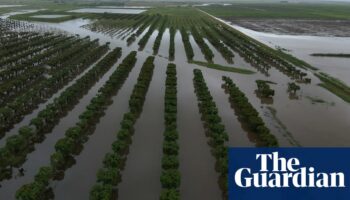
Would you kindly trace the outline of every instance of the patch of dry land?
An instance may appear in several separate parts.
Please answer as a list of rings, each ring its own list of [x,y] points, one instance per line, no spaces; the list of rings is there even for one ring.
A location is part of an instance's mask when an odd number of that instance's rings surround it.
[[[326,36],[346,37],[350,37],[350,20],[308,20],[304,19],[300,20],[290,19],[238,19],[240,20],[230,18],[227,20],[234,24],[250,29],[261,32],[273,33],[277,34],[300,35]]]

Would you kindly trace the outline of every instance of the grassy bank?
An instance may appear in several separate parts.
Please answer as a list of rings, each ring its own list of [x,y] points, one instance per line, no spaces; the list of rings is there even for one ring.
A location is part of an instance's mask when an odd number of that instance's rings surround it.
[[[197,61],[190,61],[190,63],[205,67],[222,71],[237,73],[244,74],[254,74],[255,72],[245,69],[238,68],[234,67],[225,66],[217,64],[205,62]]]
[[[66,21],[82,17],[82,15],[77,14],[73,13],[69,13],[62,11],[48,11],[44,10],[46,11],[40,11],[33,13],[22,14],[11,16],[10,19],[25,21],[33,21],[44,22],[57,23]],[[65,16],[54,18],[38,18],[33,16],[37,16],[38,15],[67,15]]]
[[[318,74],[314,74],[323,82],[318,85],[328,90],[342,99],[347,102],[350,103],[350,87],[341,81],[328,75],[329,74],[321,73],[316,73]]]
[[[320,57],[337,57],[346,58],[350,58],[350,54],[339,54],[323,53],[313,53],[315,54],[311,54],[311,56]]]

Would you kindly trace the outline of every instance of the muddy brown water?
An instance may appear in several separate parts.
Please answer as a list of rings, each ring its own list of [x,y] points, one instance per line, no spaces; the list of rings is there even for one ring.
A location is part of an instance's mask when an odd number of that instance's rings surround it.
[[[222,74],[231,77],[238,86],[244,92],[282,146],[350,146],[350,136],[346,130],[350,130],[350,109],[349,105],[331,93],[318,86],[319,81],[313,75],[311,84],[302,86],[301,90],[298,94],[299,99],[290,99],[287,91],[287,85],[291,80],[275,69],[271,69],[269,78],[262,74],[246,75],[219,71],[187,63],[180,33],[175,34],[175,58],[174,62],[177,66],[178,76],[178,121],[180,152],[180,169],[182,181],[180,189],[182,199],[186,200],[195,199],[220,199],[221,194],[217,182],[218,176],[214,168],[215,160],[210,151],[198,109],[192,81],[194,68],[201,69],[210,91],[218,107],[220,115],[229,135],[228,146],[255,146],[254,140],[242,127],[228,101],[228,96],[221,87],[221,80]],[[130,152],[119,190],[120,199],[132,199],[142,194],[146,195],[144,199],[158,199],[161,190],[159,177],[160,173],[164,124],[164,114],[163,109],[165,72],[168,61],[164,54],[168,56],[169,34],[165,33],[162,40],[160,50],[155,60],[156,65],[154,74],[144,107],[143,112],[137,123]],[[53,183],[56,199],[87,199],[90,190],[96,179],[96,173],[101,166],[104,154],[110,151],[110,145],[114,140],[122,115],[127,109],[126,105],[142,62],[146,57],[153,54],[153,43],[158,31],[154,31],[144,50],[138,53],[138,63],[118,95],[113,98],[114,102],[109,107],[90,139],[85,145],[80,155],[76,157],[77,163],[71,168],[66,171],[66,176],[62,181]],[[63,118],[43,143],[36,145],[36,150],[28,156],[28,160],[24,165],[26,171],[25,176],[2,182],[0,190],[0,199],[14,199],[15,192],[21,185],[32,181],[39,168],[49,163],[49,158],[53,151],[55,142],[63,136],[65,130],[73,125],[91,98],[96,94],[97,90],[110,75],[114,67],[83,98],[67,116]],[[119,46],[123,48],[123,57],[131,50],[138,50],[137,42],[146,33],[147,29],[128,48],[125,40],[89,31],[79,27],[91,21],[78,19],[56,24],[39,23],[83,36],[90,35],[92,39],[99,38],[101,43],[110,42],[112,48]],[[272,104],[263,104],[255,93],[257,79],[270,80],[278,84],[270,86],[277,91]],[[229,64],[214,50],[215,62],[222,65],[233,66],[256,70],[235,53],[234,64]],[[190,40],[196,55],[195,60],[205,61],[204,57],[191,35]],[[329,103],[313,104],[308,97],[319,98]],[[275,116],[268,107],[276,110]]]
[[[349,58],[323,57],[318,57],[312,56],[309,54],[318,53],[332,53],[336,54],[343,53],[350,53],[350,37],[336,37],[306,36],[284,35],[279,35],[271,33],[258,32],[235,25],[232,25],[233,27],[242,32],[273,48],[283,48],[287,50],[287,52],[307,62],[313,66],[341,80],[350,85],[350,68],[349,64],[350,60]]]
[[[132,140],[132,144],[130,148],[124,171],[122,173],[122,181],[119,185],[118,190],[118,200],[141,199],[149,200],[158,199],[161,191],[160,177],[161,171],[162,145],[163,143],[164,119],[164,103],[165,81],[165,75],[167,64],[167,59],[156,59],[153,77],[145,101],[142,114],[135,124],[135,133]]]
[[[192,47],[194,54],[193,60],[206,62],[206,60],[203,54],[202,53],[200,48],[194,39],[194,38],[190,33],[189,36],[190,43]]]
[[[260,32],[264,32],[277,34],[282,35],[302,35],[321,36],[325,36],[350,37],[350,20],[321,20],[299,19],[244,19],[240,20],[227,18],[225,19],[229,21],[240,26]]]
[[[160,47],[159,46],[159,50],[157,54],[157,55],[164,58],[169,59],[169,54],[170,38],[170,34],[169,29],[166,29],[163,34],[163,35]]]
[[[65,176],[62,181],[54,182],[52,185],[55,196],[55,199],[89,199],[89,192],[96,182],[96,174],[99,169],[103,167],[103,161],[105,154],[112,151],[111,145],[116,139],[116,134],[120,127],[119,123],[122,119],[124,113],[128,111],[128,101],[135,83],[141,67],[145,60],[145,56],[142,55],[142,53],[138,53],[138,59],[133,70],[130,74],[124,85],[120,90],[117,95],[112,98],[113,102],[105,112],[105,115],[100,120],[93,135],[91,135],[89,141],[84,146],[84,148],[81,154],[75,157],[76,164],[65,172]],[[77,184],[77,180],[79,180],[79,184]]]

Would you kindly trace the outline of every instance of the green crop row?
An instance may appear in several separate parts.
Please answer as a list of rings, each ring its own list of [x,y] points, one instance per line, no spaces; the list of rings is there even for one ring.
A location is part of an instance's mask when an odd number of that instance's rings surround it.
[[[180,200],[179,187],[181,182],[181,178],[179,170],[179,160],[178,156],[179,152],[179,145],[177,141],[179,136],[177,129],[177,87],[176,64],[168,64],[167,71],[166,85],[165,96],[165,126],[163,147],[162,170],[160,180],[163,188],[162,192],[160,196],[160,200]]]
[[[248,99],[245,95],[233,82],[229,77],[224,76],[223,79],[224,82],[223,87],[227,91],[229,95],[229,99],[234,108],[236,113],[239,117],[239,120],[247,124],[250,130],[256,134],[259,140],[260,146],[269,147],[278,147],[278,142],[276,138],[270,131],[266,126],[264,122],[260,116],[257,110],[250,104]]]
[[[174,60],[175,56],[175,39],[176,29],[172,27],[171,27],[169,31],[170,31],[170,38],[169,53],[169,60],[172,60],[170,61]]]
[[[193,48],[192,48],[189,38],[189,36],[185,28],[183,26],[180,31],[181,33],[182,39],[184,46],[186,54],[188,61],[192,61],[194,56]]]
[[[129,151],[128,150],[132,142],[132,135],[134,131],[134,125],[139,116],[142,111],[145,99],[150,83],[152,79],[154,67],[154,57],[148,57],[142,67],[140,73],[129,100],[129,112],[125,113],[121,122],[121,127],[117,134],[117,140],[112,144],[112,148],[113,152],[107,153],[104,159],[103,166],[97,173],[97,182],[95,186],[91,189],[90,194],[90,200],[108,200],[112,199],[115,195],[118,185],[121,180],[121,172],[126,161],[127,157]]]
[[[93,133],[93,131],[101,116],[103,116],[105,110],[110,102],[111,97],[116,94],[123,84],[136,63],[136,52],[134,51],[128,55],[110,77],[109,79],[98,92],[87,107],[85,111],[79,116],[79,120],[74,127],[69,128],[65,133],[65,137],[57,141],[55,145],[55,151],[51,156],[49,166],[41,167],[33,182],[23,185],[17,192],[15,197],[19,200],[29,200],[46,199],[45,197],[49,188],[50,181],[55,180],[67,169],[73,165],[74,156],[79,155],[81,147],[86,142],[89,140],[89,134]],[[115,51],[120,52],[120,48]]]
[[[44,138],[45,133],[49,133],[51,130],[57,123],[62,116],[66,115],[68,110],[74,106],[78,101],[97,81],[119,58],[121,55],[121,48],[116,48],[91,69],[82,77],[76,81],[73,85],[69,87],[58,97],[51,103],[46,106],[44,110],[40,111],[36,117],[32,119],[29,126],[24,126],[19,129],[19,134],[11,136],[7,138],[5,146],[0,149],[0,179],[9,178],[12,173],[12,167],[21,165],[25,160],[27,154],[33,150],[35,143],[41,142]]]
[[[206,131],[206,134],[209,138],[209,145],[211,146],[213,155],[215,156],[216,160],[215,168],[220,175],[219,180],[219,185],[222,191],[224,197],[227,197],[227,190],[228,188],[227,183],[228,163],[228,159],[227,155],[228,153],[228,149],[225,143],[228,139],[228,135],[222,122],[221,118],[218,113],[218,109],[215,103],[205,82],[202,72],[198,69],[194,69],[194,79],[193,79],[195,90],[196,96],[197,94],[198,105]]]

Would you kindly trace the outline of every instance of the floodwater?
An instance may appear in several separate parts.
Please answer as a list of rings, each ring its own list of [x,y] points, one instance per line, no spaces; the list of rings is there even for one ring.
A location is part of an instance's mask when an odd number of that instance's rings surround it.
[[[55,196],[55,199],[63,199],[67,200],[72,199],[89,199],[89,192],[90,190],[96,182],[96,175],[98,171],[103,165],[103,161],[105,154],[112,151],[111,145],[116,139],[116,134],[120,127],[119,123],[122,119],[124,113],[128,111],[128,101],[139,72],[141,67],[145,60],[145,58],[142,53],[138,53],[138,59],[134,67],[124,85],[120,90],[117,95],[112,98],[113,102],[105,112],[105,115],[100,120],[96,127],[95,133],[91,135],[89,141],[84,145],[84,149],[81,154],[75,157],[76,165],[75,165],[66,171],[64,179],[52,184]],[[77,180],[79,180],[80,184],[77,184]],[[125,52],[124,57],[128,54]]]
[[[25,5],[0,5],[0,8],[4,8],[15,7],[20,7]]]
[[[168,59],[169,58],[169,54],[170,38],[170,34],[169,29],[166,29],[163,34],[163,35],[160,47],[159,46],[158,56]]]
[[[350,37],[331,37],[309,36],[281,35],[269,33],[264,33],[255,31],[234,25],[231,25],[236,28],[236,29],[273,48],[282,48],[287,49],[289,53],[319,69],[341,80],[350,85],[350,64],[349,66],[350,58],[320,57],[311,56],[310,54],[317,53],[332,53],[336,54],[343,53],[350,53]]]
[[[31,16],[31,18],[43,18],[52,19],[66,17],[71,15],[33,15],[35,16]]]
[[[2,14],[4,15],[0,15],[1,20],[2,19],[5,19],[13,15],[27,14],[32,13],[39,11],[41,10],[28,9],[30,10],[24,10],[7,13]]]
[[[79,121],[79,115],[84,112],[85,108],[90,102],[92,98],[96,95],[98,91],[108,79],[115,69],[115,67],[112,67],[89,91],[84,97],[80,99],[79,103],[70,111],[68,113],[65,117],[61,118],[59,122],[49,134],[47,134],[45,140],[41,143],[35,145],[35,150],[29,154],[28,154],[26,162],[20,167],[25,171],[23,176],[17,176],[10,180],[3,181],[1,184],[2,186],[0,192],[0,199],[12,199],[16,191],[22,185],[31,182],[38,171],[40,167],[49,165],[50,161],[50,157],[55,151],[54,146],[58,140],[64,137],[65,132],[68,128],[73,127],[75,123]],[[15,168],[13,169],[14,173],[19,169]],[[117,64],[122,60],[120,59]]]
[[[206,62],[206,60],[204,56],[204,54],[202,54],[200,47],[199,47],[194,38],[192,35],[189,35],[189,37],[190,43],[193,49],[194,55],[193,60]]]
[[[179,31],[176,32],[175,39],[175,58],[174,62],[177,66],[178,78],[178,128],[179,132],[181,184],[180,188],[181,198],[185,200],[198,199],[208,200],[221,199],[221,193],[217,181],[219,176],[215,170],[215,159],[211,154],[198,108],[192,80],[194,68],[201,69],[209,89],[218,107],[219,113],[226,128],[229,136],[228,146],[256,146],[256,140],[253,135],[249,133],[238,119],[228,100],[228,96],[221,87],[223,75],[231,77],[233,80],[246,95],[257,110],[270,130],[278,139],[281,146],[350,146],[350,136],[346,130],[350,130],[350,109],[349,105],[336,96],[317,85],[320,81],[309,73],[313,83],[306,85],[301,85],[302,89],[297,95],[298,99],[291,98],[287,91],[287,84],[292,80],[275,69],[271,69],[268,77],[258,72],[253,75],[244,75],[210,69],[188,63]],[[119,200],[135,199],[151,200],[159,198],[161,189],[160,181],[163,136],[164,126],[164,88],[165,72],[168,61],[169,35],[167,29],[163,36],[159,52],[156,56],[154,75],[145,102],[143,111],[135,126],[135,133],[125,169],[122,173],[123,182],[119,186]],[[127,102],[141,66],[146,57],[153,54],[153,44],[158,32],[154,30],[143,51],[138,51],[138,62],[118,94],[113,97],[113,102],[108,108],[81,153],[75,157],[77,164],[66,171],[65,177],[62,181],[53,183],[54,192],[58,200],[88,199],[89,192],[96,180],[96,173],[101,166],[104,155],[111,150],[111,143],[116,139],[115,134],[119,127],[122,116],[127,109]],[[59,123],[43,143],[36,145],[36,150],[29,155],[24,167],[26,171],[24,177],[18,177],[8,181],[4,181],[0,190],[0,199],[13,199],[14,193],[21,185],[32,181],[39,167],[47,165],[56,141],[63,137],[64,132],[78,120],[78,115],[82,112],[89,101],[114,70],[112,68],[81,100],[67,116],[61,119]],[[96,33],[80,27],[92,22],[89,20],[78,19],[56,24],[44,23],[35,23],[40,25],[58,29],[68,33],[100,39],[101,44],[111,42],[111,49],[118,46],[123,48],[123,57],[132,50],[138,50],[138,42],[148,30],[143,32],[132,45],[127,46],[126,41],[100,33]],[[273,102],[266,103],[257,97],[255,93],[256,88],[255,79],[269,80],[277,83],[271,85],[276,94],[273,98]],[[256,71],[252,66],[235,52],[234,64],[228,64],[217,51],[213,49],[215,63],[228,66],[236,66]],[[204,57],[192,36],[190,38],[195,55],[195,60],[205,61]],[[326,103],[313,103],[309,97],[323,99]],[[211,44],[206,41],[208,45],[212,48]],[[305,39],[304,44],[309,41]]]
[[[122,181],[118,187],[118,200],[140,199],[149,200],[158,199],[161,191],[161,185],[160,180],[163,139],[164,125],[164,103],[165,81],[165,75],[167,64],[168,64],[166,59],[156,59],[154,73],[146,98],[141,116],[137,121],[134,127],[135,133],[132,139],[132,144],[130,148],[124,170],[122,173]]]
[[[97,6],[97,8],[101,8],[114,9],[143,9],[152,8],[149,6]]]
[[[95,8],[81,8],[83,9],[72,10],[67,12],[82,13],[107,13],[124,14],[139,14],[146,11],[147,10],[141,9],[117,9],[107,8],[103,9]]]

